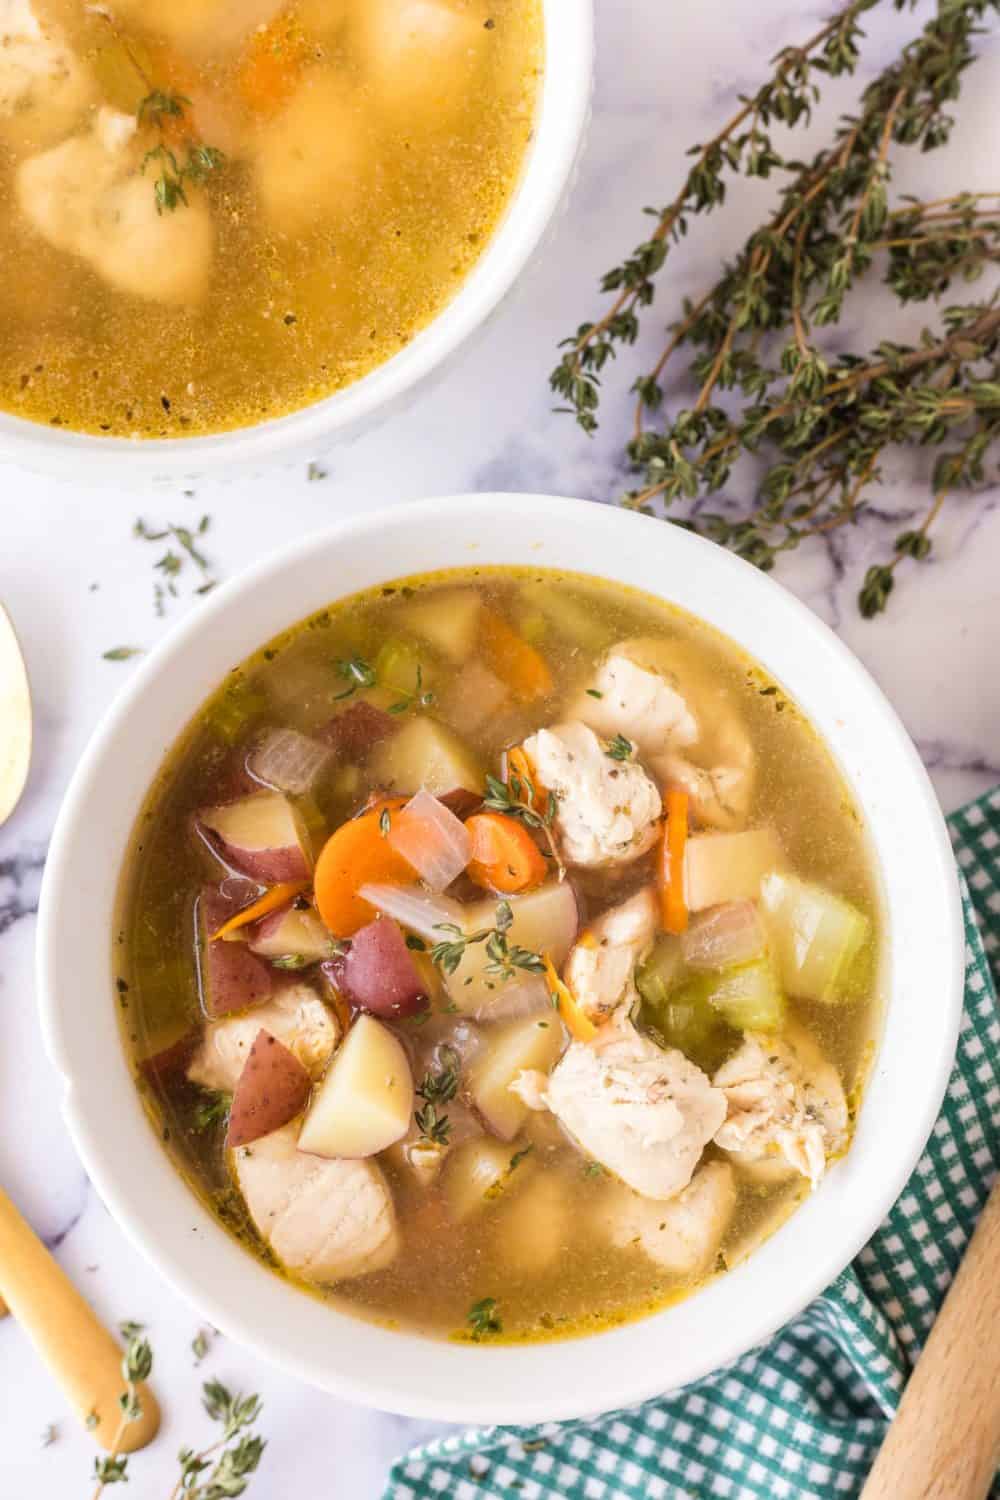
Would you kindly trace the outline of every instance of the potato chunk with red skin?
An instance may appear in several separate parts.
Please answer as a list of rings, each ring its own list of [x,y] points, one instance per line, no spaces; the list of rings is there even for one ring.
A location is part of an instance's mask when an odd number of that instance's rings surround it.
[[[202,810],[198,818],[198,826],[209,845],[226,864],[260,882],[269,885],[308,879],[310,868],[303,831],[291,804],[284,795],[272,791],[262,791],[219,806]]]
[[[233,913],[233,904],[215,887],[205,887],[199,899],[199,928],[201,939],[198,960],[202,1002],[207,1016],[214,1019],[264,1003],[271,998],[275,986],[272,968],[241,942],[212,941],[212,935]]]
[[[226,1143],[231,1148],[246,1145],[284,1125],[303,1109],[309,1096],[311,1086],[309,1074],[293,1053],[262,1027],[258,1033],[237,1084],[231,1107]]]

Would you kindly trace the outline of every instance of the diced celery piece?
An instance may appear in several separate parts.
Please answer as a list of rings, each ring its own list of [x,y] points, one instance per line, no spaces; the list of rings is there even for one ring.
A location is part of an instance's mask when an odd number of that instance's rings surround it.
[[[870,935],[872,925],[867,917],[848,901],[821,887],[793,876],[775,873],[765,877],[760,895],[773,949],[785,990],[797,998],[831,1005],[846,998],[852,967]]]
[[[430,680],[430,672],[416,646],[409,642],[398,640],[388,640],[380,648],[374,666],[377,681],[380,686],[391,689],[400,694],[411,695],[428,688]]]
[[[774,967],[768,957],[705,977],[705,998],[710,1006],[737,1030],[773,1033],[783,1029],[786,1016],[786,1004]]]
[[[235,683],[223,691],[211,706],[206,717],[206,725],[227,744],[235,744],[253,722],[263,716],[269,710],[269,701],[262,691],[242,683]]]
[[[663,935],[657,941],[653,949],[637,968],[635,978],[636,987],[642,1000],[659,1012],[668,1003],[670,987],[676,979],[681,965],[681,951],[678,939],[669,935]]]

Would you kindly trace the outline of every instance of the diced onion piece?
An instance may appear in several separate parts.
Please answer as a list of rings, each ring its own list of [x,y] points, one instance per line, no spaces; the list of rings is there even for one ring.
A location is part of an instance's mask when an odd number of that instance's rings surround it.
[[[696,970],[724,969],[751,961],[762,956],[766,946],[766,937],[757,906],[753,901],[733,901],[708,909],[696,916],[681,939],[681,952],[687,965]]]
[[[797,998],[830,1004],[839,1001],[852,964],[870,935],[870,920],[848,901],[823,888],[792,876],[774,873],[764,880],[761,895],[766,920],[785,989]]]
[[[685,858],[686,907],[693,913],[733,901],[757,900],[763,879],[784,864],[778,839],[770,828],[764,828],[734,833],[705,833],[691,836],[687,842]]]
[[[463,823],[431,793],[421,789],[399,812],[392,815],[387,836],[391,847],[412,865],[425,884],[436,894],[446,889],[466,867],[471,856],[471,839]]]
[[[255,779],[272,788],[294,795],[303,795],[311,789],[318,775],[332,758],[331,748],[292,729],[280,728],[268,732],[248,757],[247,768]]]
[[[464,909],[457,901],[441,896],[433,896],[416,888],[376,884],[366,884],[360,888],[359,895],[373,907],[398,922],[401,926],[425,939],[428,943],[435,943],[448,935],[440,929],[446,924],[462,926]]]

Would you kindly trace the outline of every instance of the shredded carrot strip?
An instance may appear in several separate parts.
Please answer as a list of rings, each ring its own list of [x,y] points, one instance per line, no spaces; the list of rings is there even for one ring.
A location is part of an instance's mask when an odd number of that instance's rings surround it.
[[[599,945],[597,937],[592,930],[587,929],[577,938],[577,946],[587,949],[594,949]]]
[[[488,666],[508,687],[517,701],[527,703],[551,693],[553,686],[553,680],[547,664],[539,652],[514,631],[501,615],[485,607],[481,613],[480,648]]]
[[[684,869],[689,817],[689,796],[685,791],[670,789],[666,795],[667,818],[663,838],[659,876],[663,924],[667,933],[680,934],[688,927],[688,911],[685,895]]]
[[[275,885],[257,900],[237,913],[223,924],[211,937],[211,941],[227,938],[231,934],[279,908],[308,888],[310,882],[306,880],[291,882],[283,882]]]
[[[556,1002],[559,1014],[573,1037],[582,1042],[590,1042],[597,1034],[598,1028],[589,1020],[570,989],[559,976],[549,955],[542,954],[546,978],[551,994]]]
[[[534,766],[523,747],[517,746],[506,751],[508,779],[512,773],[520,780],[523,794],[527,797],[527,788],[531,787],[530,805],[534,811],[544,812],[547,804],[547,791],[540,786]]]

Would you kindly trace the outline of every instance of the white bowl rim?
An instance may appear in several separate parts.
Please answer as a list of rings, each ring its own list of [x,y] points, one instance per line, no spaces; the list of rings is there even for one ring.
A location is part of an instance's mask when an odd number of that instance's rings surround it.
[[[7,460],[79,480],[82,474],[117,474],[136,476],[204,475],[239,464],[263,462],[285,454],[321,449],[343,434],[358,429],[402,399],[454,354],[497,308],[528,265],[569,186],[586,127],[592,86],[594,47],[594,0],[543,0],[545,50],[537,126],[514,193],[487,247],[451,300],[404,348],[351,385],[287,415],[216,434],[164,439],[138,439],[83,433],[0,412],[0,454]]]
[[[963,1006],[964,926],[957,874],[947,830],[926,771],[898,717],[869,675],[827,626],[777,582],[702,539],[654,520],[583,501],[539,495],[486,494],[414,502],[346,520],[285,547],[223,586],[151,653],[113,704],[82,757],[58,817],[45,870],[38,918],[37,969],[43,1037],[49,1056],[63,1076],[64,1113],[72,1138],[102,1198],[125,1231],[170,1283],[221,1330],[300,1378],[347,1399],[417,1417],[477,1423],[530,1423],[580,1417],[632,1405],[703,1377],[763,1342],[834,1281],[875,1231],[902,1190],[933,1128],[950,1073]],[[757,610],[737,640],[781,682],[771,658],[806,641],[819,695],[846,689],[866,721],[859,745],[863,765],[882,756],[891,772],[892,806],[886,811],[859,798],[877,846],[886,830],[906,840],[907,860],[886,874],[893,972],[885,1025],[851,1152],[781,1230],[727,1275],[673,1308],[588,1338],[528,1346],[474,1347],[438,1342],[368,1324],[330,1308],[332,1337],[307,1349],[313,1299],[294,1291],[241,1250],[194,1199],[148,1127],[127,1146],[123,1119],[144,1119],[120,1046],[116,1062],[99,1052],[100,1079],[80,1073],[95,1025],[107,1031],[106,1016],[84,1019],[76,998],[88,979],[77,952],[86,934],[74,918],[82,878],[93,868],[94,814],[102,779],[112,787],[123,770],[129,721],[188,651],[241,604],[308,566],[348,558],[352,547],[396,536],[408,559],[423,538],[431,555],[448,556],[472,534],[465,565],[498,563],[495,519],[502,507],[518,561],[533,562],[532,525],[570,537],[601,563],[578,570],[609,578],[676,553],[676,583],[660,595],[674,602],[701,571],[716,609],[730,608],[736,596]],[[897,908],[905,912],[921,891],[932,893],[902,945],[895,930]],[[156,1213],[164,1199],[200,1231],[199,1247]],[[915,1027],[904,1022],[905,996],[919,991],[934,996]],[[113,969],[108,959],[90,975],[95,992],[110,994]],[[821,717],[807,707],[801,683],[786,685],[819,728]],[[633,534],[640,543],[624,563],[614,550]],[[768,654],[748,644],[763,632],[774,644]],[[384,583],[422,566],[381,572]],[[907,1110],[898,1110],[902,1076],[907,1080]],[[257,629],[257,646],[277,631]],[[897,971],[911,984],[896,992]],[[857,796],[857,781],[837,755]],[[190,713],[205,695],[191,694]]]

